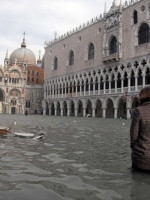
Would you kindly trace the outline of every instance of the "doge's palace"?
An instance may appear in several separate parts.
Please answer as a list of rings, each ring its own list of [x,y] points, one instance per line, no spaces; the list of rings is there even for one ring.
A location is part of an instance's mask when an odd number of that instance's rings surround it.
[[[118,1],[114,0],[109,11],[104,10],[104,13],[79,26],[59,37],[55,36],[55,40],[45,43],[45,54],[44,90],[44,99],[42,103],[43,110],[43,114],[63,116],[81,116],[86,117],[87,115],[92,117],[115,118],[130,118],[130,110],[138,105],[138,94],[141,89],[147,85],[150,85],[150,0],[144,0]]]

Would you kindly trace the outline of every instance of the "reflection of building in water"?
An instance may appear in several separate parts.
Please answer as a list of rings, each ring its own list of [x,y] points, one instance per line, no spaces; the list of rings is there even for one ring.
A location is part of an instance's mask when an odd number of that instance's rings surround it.
[[[124,5],[122,5],[122,0],[118,6],[115,0],[109,12],[105,11],[103,16],[97,17],[86,23],[59,37],[55,37],[54,41],[50,42],[46,42],[45,61],[44,93],[43,110],[43,114],[67,116],[85,116],[89,114],[94,117],[126,117],[130,118],[130,109],[138,105],[138,92],[146,85],[150,85],[150,15],[150,0],[130,1],[129,6],[126,0]]]
[[[42,109],[43,89],[43,80],[44,74],[43,69],[40,68],[42,61],[39,56],[38,63],[38,67],[36,64],[36,59],[34,53],[30,50],[26,48],[25,38],[24,38],[20,48],[14,50],[10,56],[9,58],[8,56],[8,52],[6,53],[6,57],[4,63],[4,67],[0,66],[0,113],[17,114],[24,114],[24,113],[26,109],[31,113],[42,113]]]

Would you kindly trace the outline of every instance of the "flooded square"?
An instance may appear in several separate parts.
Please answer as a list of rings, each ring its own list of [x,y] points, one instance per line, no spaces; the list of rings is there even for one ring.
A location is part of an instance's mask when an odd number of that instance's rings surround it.
[[[11,127],[11,133],[0,137],[0,199],[12,200],[16,199],[27,200],[33,199],[54,200],[115,200],[119,199],[126,200],[148,200],[150,196],[149,190],[150,186],[150,175],[142,173],[132,172],[131,168],[129,128],[130,128],[130,120],[116,119],[85,118],[65,117],[55,117],[36,115],[22,116],[24,115],[0,115],[0,125]],[[33,133],[37,136],[42,133],[45,135],[41,140],[35,140],[32,138],[27,138],[15,137],[12,133],[16,131],[20,131]],[[14,126],[14,121],[17,124]]]

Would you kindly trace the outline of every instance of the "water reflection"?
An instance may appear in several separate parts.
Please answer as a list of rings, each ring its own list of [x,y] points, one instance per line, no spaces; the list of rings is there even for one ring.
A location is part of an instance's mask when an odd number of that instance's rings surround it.
[[[150,183],[149,174],[134,173],[129,169],[131,164],[130,158],[129,137],[129,129],[130,121],[126,120],[125,124],[122,128],[123,120],[108,119],[76,118],[68,118],[41,116],[24,116],[0,115],[1,125],[9,126],[14,131],[19,130],[34,133],[36,136],[43,132],[45,137],[41,140],[34,140],[31,138],[23,138],[15,137],[12,133],[0,138],[0,195],[2,199],[18,199],[25,200],[35,199],[70,200],[112,200],[116,199],[135,200],[147,200],[150,198],[149,189]],[[12,126],[14,121],[16,121],[16,127]]]

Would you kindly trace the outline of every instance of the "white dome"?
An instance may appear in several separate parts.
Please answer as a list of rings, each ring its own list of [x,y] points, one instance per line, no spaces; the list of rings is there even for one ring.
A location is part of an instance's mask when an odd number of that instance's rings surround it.
[[[31,50],[26,48],[26,45],[24,40],[22,44],[21,43],[21,48],[19,48],[13,51],[11,55],[10,54],[9,63],[11,65],[17,63],[15,64],[20,64],[24,63],[28,65],[36,65],[36,58],[34,54]]]

